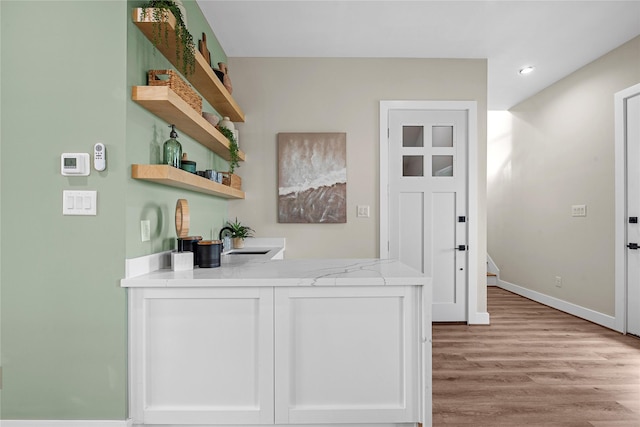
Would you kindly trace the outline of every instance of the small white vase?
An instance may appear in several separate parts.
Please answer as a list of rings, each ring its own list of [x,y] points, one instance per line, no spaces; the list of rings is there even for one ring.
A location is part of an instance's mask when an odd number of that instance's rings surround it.
[[[230,121],[229,117],[225,117],[227,116],[223,117],[222,121],[220,121],[219,126],[225,127],[226,128],[233,132],[235,131],[235,127],[234,123]]]

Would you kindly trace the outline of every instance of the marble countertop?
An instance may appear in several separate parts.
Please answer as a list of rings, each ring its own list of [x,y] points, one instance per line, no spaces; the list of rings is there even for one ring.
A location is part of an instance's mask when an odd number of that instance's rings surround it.
[[[161,269],[137,276],[121,280],[121,287],[205,287],[228,286],[387,286],[391,285],[400,286],[408,285],[423,286],[431,283],[431,278],[425,276],[420,272],[396,260],[378,259],[314,259],[272,260],[272,251],[266,254],[254,255],[222,255],[221,266],[216,268],[197,268],[187,271],[173,271],[169,269]],[[258,247],[246,248],[256,252]]]

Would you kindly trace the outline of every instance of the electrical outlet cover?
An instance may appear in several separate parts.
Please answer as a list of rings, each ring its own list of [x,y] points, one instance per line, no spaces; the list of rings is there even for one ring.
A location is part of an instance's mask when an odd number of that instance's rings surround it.
[[[141,240],[142,242],[149,241],[150,239],[150,220],[142,220],[141,223]]]

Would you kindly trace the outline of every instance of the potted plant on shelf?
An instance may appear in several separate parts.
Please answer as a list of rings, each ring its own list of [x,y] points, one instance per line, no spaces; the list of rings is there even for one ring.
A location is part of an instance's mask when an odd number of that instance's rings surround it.
[[[181,64],[181,70],[186,76],[195,73],[195,44],[192,36],[187,29],[183,15],[179,6],[172,0],[150,0],[142,6],[142,16],[153,21],[154,25],[153,44],[157,45],[162,42],[167,46],[168,44],[168,27],[160,25],[169,21],[169,11],[176,19],[175,35],[176,37],[176,61]]]
[[[231,231],[231,236],[233,243],[233,247],[237,249],[244,247],[244,239],[248,237],[253,237],[254,230],[247,226],[241,224],[236,217],[235,222],[228,221],[227,226]]]
[[[240,159],[239,154],[239,149],[235,135],[230,129],[219,125],[219,130],[229,141],[229,152],[230,156],[229,165],[229,172],[223,174],[223,184],[230,186],[239,190],[241,189],[241,178],[237,175],[233,174],[236,168],[240,167],[239,162]]]

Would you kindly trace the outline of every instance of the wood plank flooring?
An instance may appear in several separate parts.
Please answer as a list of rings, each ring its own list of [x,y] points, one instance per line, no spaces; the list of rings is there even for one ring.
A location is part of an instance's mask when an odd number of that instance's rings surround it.
[[[433,426],[482,426],[611,427],[640,427],[640,341],[537,303],[496,287],[488,287],[488,310],[491,316],[491,326],[470,326],[459,324],[433,324]]]

